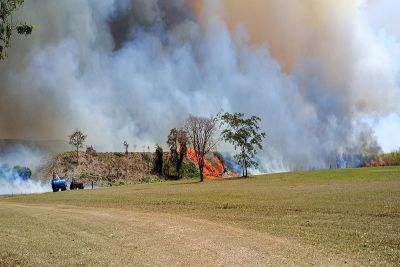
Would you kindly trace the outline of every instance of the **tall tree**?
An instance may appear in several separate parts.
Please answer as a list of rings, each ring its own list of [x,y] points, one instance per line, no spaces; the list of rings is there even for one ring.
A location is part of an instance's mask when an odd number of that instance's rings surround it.
[[[262,149],[262,141],[266,134],[260,131],[259,122],[262,120],[256,116],[251,116],[250,118],[246,118],[243,113],[237,113],[231,114],[229,113],[219,114],[221,125],[227,127],[222,132],[222,136],[225,141],[234,145],[235,149],[240,151],[234,157],[242,167],[242,173],[244,177],[248,177],[248,168],[252,166],[256,167],[259,165],[255,160],[255,156],[257,152],[257,149]]]
[[[217,129],[217,120],[214,118],[206,118],[193,116],[189,116],[186,122],[185,126],[185,130],[188,136],[188,139],[193,147],[195,154],[196,159],[199,169],[201,183],[204,179],[203,171],[204,169],[205,155],[213,150],[217,144],[217,138],[215,138],[216,133]]]
[[[0,61],[7,57],[6,49],[10,47],[11,43],[10,41],[13,31],[17,30],[17,33],[23,35],[27,35],[31,34],[34,28],[34,25],[29,25],[25,23],[17,22],[16,25],[13,21],[13,12],[24,3],[24,0],[0,0]]]
[[[79,148],[82,148],[86,139],[87,135],[84,134],[81,130],[77,129],[72,133],[72,134],[68,136],[69,138],[69,144],[73,146],[76,150],[76,155],[77,163],[79,166]]]
[[[182,129],[178,129],[174,128],[170,130],[170,134],[168,136],[167,143],[170,148],[172,162],[174,163],[176,172],[177,172],[178,178],[182,178],[182,164],[187,152],[188,137],[186,131]]]
[[[157,173],[161,175],[162,174],[163,166],[163,150],[161,146],[157,144],[156,146],[155,155],[156,153],[154,169]]]

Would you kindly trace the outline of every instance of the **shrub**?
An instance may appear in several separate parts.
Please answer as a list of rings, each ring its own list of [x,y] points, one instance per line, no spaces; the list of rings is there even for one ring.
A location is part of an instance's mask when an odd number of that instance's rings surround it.
[[[190,162],[183,162],[182,167],[183,172],[183,176],[184,178],[197,179],[200,177],[199,171],[197,167],[193,162],[189,161]]]
[[[157,144],[155,152],[156,156],[154,164],[154,168],[155,172],[161,175],[162,174],[163,166],[163,149],[158,145]]]

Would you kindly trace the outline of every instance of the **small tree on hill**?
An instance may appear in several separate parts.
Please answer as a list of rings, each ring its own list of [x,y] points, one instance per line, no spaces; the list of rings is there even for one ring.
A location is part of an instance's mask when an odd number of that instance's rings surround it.
[[[225,141],[230,143],[234,145],[235,150],[239,149],[239,153],[234,156],[234,157],[242,167],[242,173],[244,177],[248,177],[248,168],[252,166],[256,167],[259,165],[255,160],[255,156],[257,152],[257,149],[262,149],[262,139],[265,138],[265,132],[260,132],[260,128],[258,125],[261,120],[258,116],[253,116],[249,118],[245,118],[243,113],[236,113],[232,114],[228,113],[223,113],[225,114],[220,115],[221,125],[226,127],[222,132],[222,136]]]
[[[87,135],[84,134],[81,130],[77,129],[72,133],[72,134],[68,136],[69,138],[69,144],[73,146],[76,150],[76,155],[77,163],[79,166],[79,148],[83,148],[84,143],[86,139]]]
[[[172,162],[174,163],[176,172],[177,172],[178,178],[182,178],[182,164],[187,152],[188,137],[186,131],[182,129],[179,129],[173,128],[168,136],[167,143],[170,148]]]
[[[190,116],[186,121],[185,128],[186,134],[187,132],[188,139],[193,147],[195,154],[196,159],[199,169],[200,177],[200,181],[203,182],[204,178],[203,172],[205,164],[205,155],[213,150],[217,144],[217,140],[215,136],[217,129],[216,122],[218,121],[214,118],[206,118],[200,117]]]
[[[16,30],[18,34],[27,35],[31,34],[34,28],[34,25],[29,25],[25,23],[21,23],[19,22],[16,24],[13,23],[12,13],[19,7],[23,5],[24,0],[0,0],[0,60],[6,59],[7,55],[6,49],[11,46],[11,41],[10,43],[12,33]]]
[[[123,144],[125,148],[125,155],[128,155],[128,149],[129,145],[126,140],[123,142]]]

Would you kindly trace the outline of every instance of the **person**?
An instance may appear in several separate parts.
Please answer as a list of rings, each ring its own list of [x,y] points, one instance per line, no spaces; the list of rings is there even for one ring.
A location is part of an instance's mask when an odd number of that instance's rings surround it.
[[[52,174],[53,179],[52,177],[52,180],[56,180],[60,178],[59,177],[57,174],[56,175],[54,171]]]

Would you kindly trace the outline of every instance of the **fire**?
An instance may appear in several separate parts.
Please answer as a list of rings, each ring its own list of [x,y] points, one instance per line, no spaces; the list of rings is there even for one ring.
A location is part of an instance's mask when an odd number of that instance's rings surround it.
[[[214,157],[212,161],[214,162],[216,166],[213,165],[209,160],[205,159],[203,173],[207,178],[219,178],[223,177],[225,173],[224,171],[225,169],[223,164],[219,158],[215,157]],[[197,164],[196,153],[193,148],[192,149],[188,149],[187,152],[187,157],[192,161]]]

